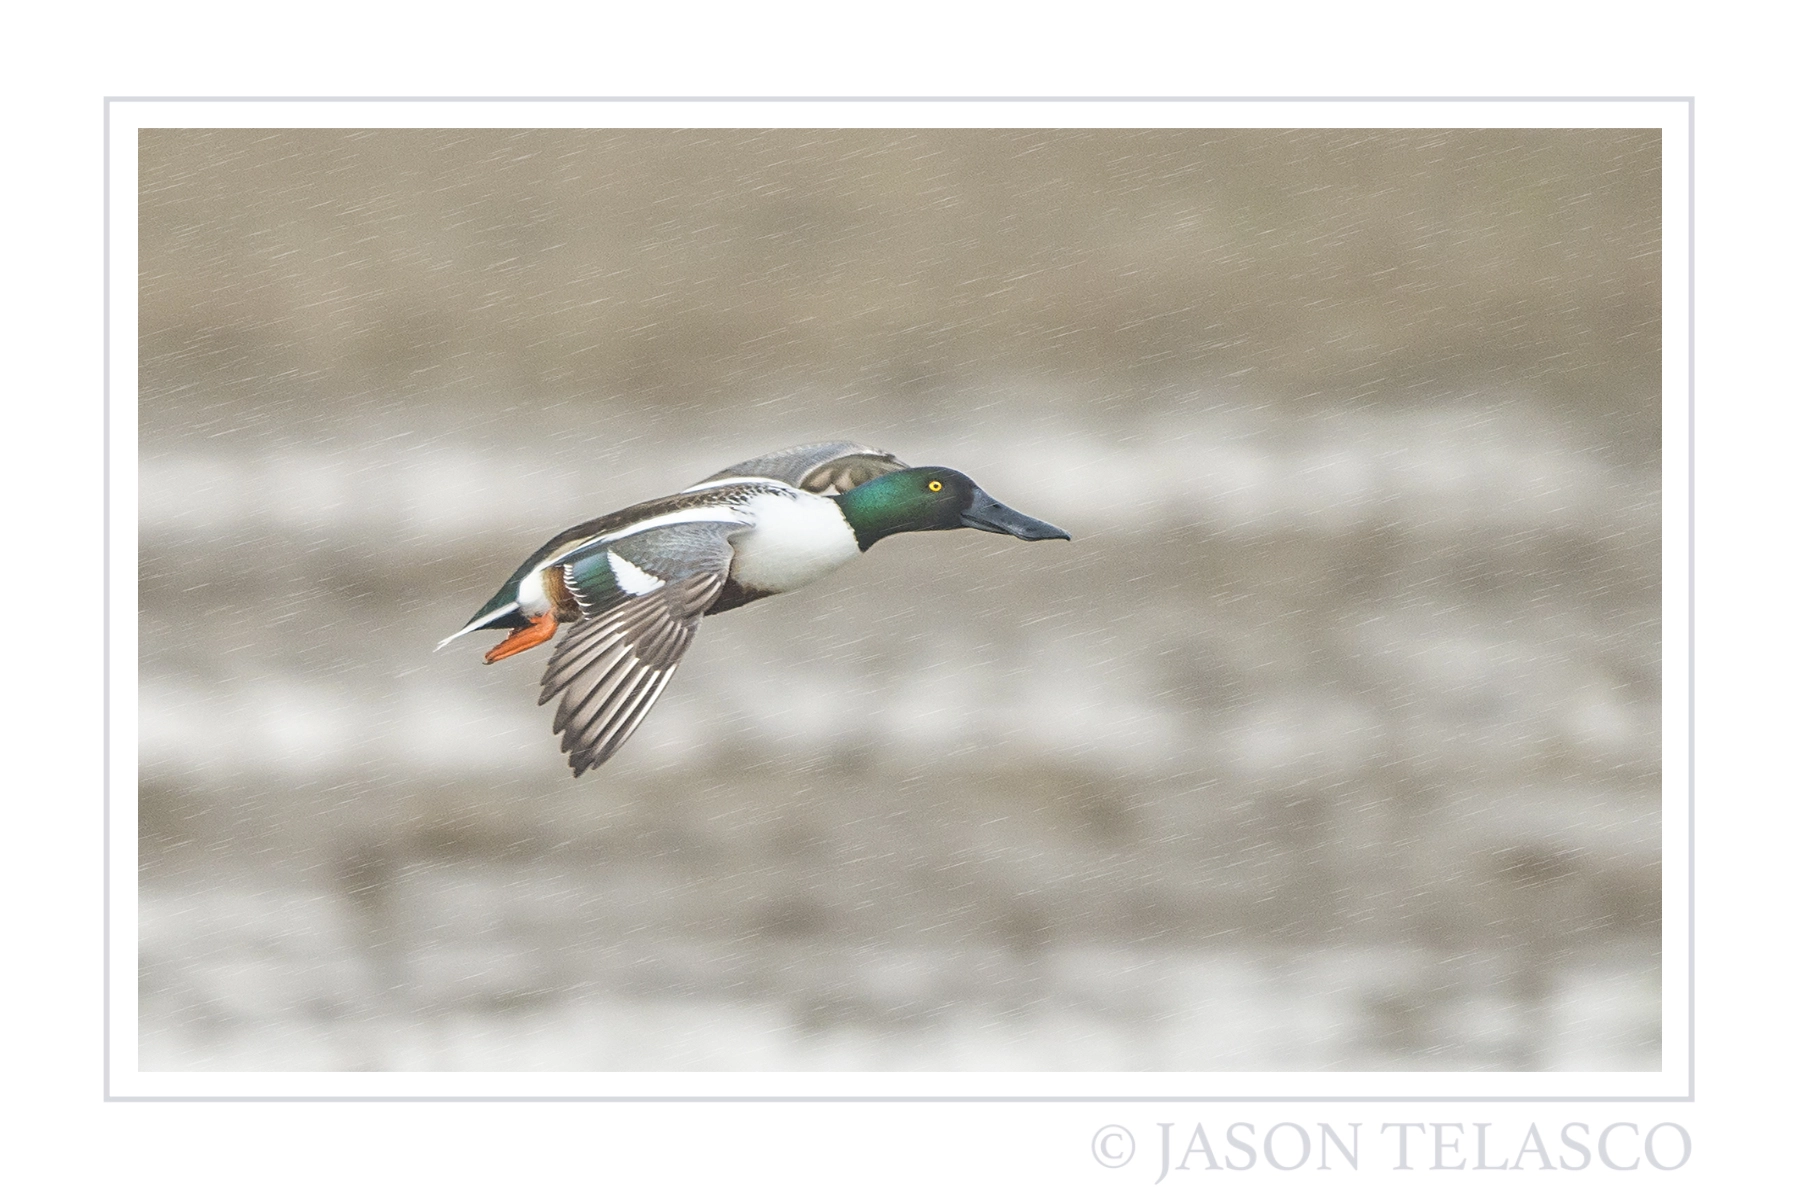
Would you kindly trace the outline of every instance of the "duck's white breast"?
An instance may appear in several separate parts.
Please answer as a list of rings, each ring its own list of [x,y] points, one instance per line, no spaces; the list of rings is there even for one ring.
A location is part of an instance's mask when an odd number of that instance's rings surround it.
[[[834,499],[796,490],[787,492],[754,496],[740,507],[755,521],[748,529],[731,537],[735,552],[731,573],[736,582],[752,592],[777,593],[791,591],[817,579],[857,557],[860,551],[854,533]]]

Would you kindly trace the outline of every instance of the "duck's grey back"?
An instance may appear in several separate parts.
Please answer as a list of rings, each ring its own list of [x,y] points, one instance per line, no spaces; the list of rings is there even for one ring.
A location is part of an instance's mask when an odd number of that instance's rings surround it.
[[[800,489],[822,494],[832,490],[842,493],[881,475],[904,469],[907,465],[888,452],[848,441],[832,441],[793,447],[741,462],[709,476],[702,484],[734,477],[751,477],[775,479]]]

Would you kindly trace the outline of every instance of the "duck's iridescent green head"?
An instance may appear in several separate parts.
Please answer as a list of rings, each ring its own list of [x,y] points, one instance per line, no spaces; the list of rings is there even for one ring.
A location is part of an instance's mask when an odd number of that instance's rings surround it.
[[[888,473],[836,497],[863,550],[886,536],[903,532],[968,528],[1013,535],[1024,540],[1071,539],[1067,532],[1019,512],[993,499],[967,476],[947,467],[919,467]]]

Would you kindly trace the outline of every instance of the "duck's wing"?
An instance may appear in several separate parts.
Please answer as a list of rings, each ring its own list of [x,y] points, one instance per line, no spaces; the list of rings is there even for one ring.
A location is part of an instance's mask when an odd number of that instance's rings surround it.
[[[703,480],[696,488],[731,478],[763,478],[774,479],[807,491],[822,493],[835,489],[840,494],[883,474],[905,469],[907,465],[888,452],[848,441],[833,441],[794,447],[735,464]]]
[[[563,563],[563,582],[583,612],[567,629],[545,668],[539,704],[560,696],[553,725],[576,777],[611,758],[634,732],[664,690],[692,640],[700,620],[726,581],[732,553],[727,537],[745,526],[739,522],[700,520],[662,526],[595,546],[591,551]]]

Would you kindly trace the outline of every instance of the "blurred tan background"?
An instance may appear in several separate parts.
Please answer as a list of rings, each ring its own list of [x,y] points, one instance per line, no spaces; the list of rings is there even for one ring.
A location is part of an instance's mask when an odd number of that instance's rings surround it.
[[[141,1057],[144,1069],[1652,1069],[1660,1065],[1659,149],[1655,131],[163,131],[140,140]],[[894,539],[813,588],[709,620],[657,710],[613,763],[573,781],[535,699],[542,652],[486,668],[479,643],[431,653],[548,534],[779,446],[843,436],[965,471],[1005,502],[1071,530],[1073,543],[1029,544],[971,532]]]

